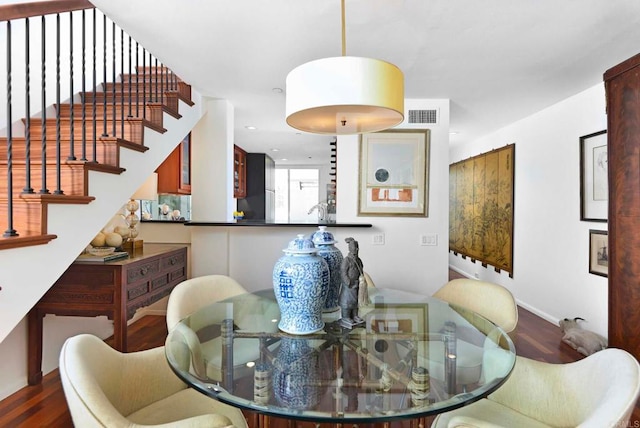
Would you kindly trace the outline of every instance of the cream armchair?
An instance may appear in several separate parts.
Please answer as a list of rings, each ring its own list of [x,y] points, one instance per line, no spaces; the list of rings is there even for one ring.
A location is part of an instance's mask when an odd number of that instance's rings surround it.
[[[562,364],[551,364],[518,357],[512,374],[502,386],[487,398],[467,406],[438,416],[431,426],[437,428],[479,428],[516,427],[520,428],[535,427],[574,427],[589,428],[626,427],[640,393],[640,367],[636,359],[629,353],[620,349],[608,348],[574,363]]]
[[[471,279],[462,278],[451,280],[433,294],[434,298],[435,297],[470,310],[482,316],[500,327],[507,333],[513,333],[517,327],[518,317],[518,311],[516,302],[510,291],[504,287],[493,283]]]
[[[195,333],[205,327],[216,324],[221,324],[223,320],[233,313],[234,328],[238,331],[265,332],[274,332],[278,330],[276,321],[279,317],[279,310],[276,302],[250,294],[232,278],[222,275],[208,275],[187,280],[177,285],[170,295],[167,307],[167,325],[169,330],[175,329],[181,319],[191,316],[188,325],[181,325],[180,333],[185,337],[190,349],[180,351],[190,353],[189,358],[185,357],[185,361],[190,360],[193,368],[200,377],[218,381],[222,379],[222,340],[221,336],[201,342]],[[234,341],[233,350],[235,365],[234,370],[253,370],[245,364],[259,358],[259,339],[240,339]],[[244,294],[240,303],[221,303],[197,314],[193,315],[198,310],[225,299]],[[265,323],[265,318],[271,322]]]
[[[59,365],[61,380],[74,425],[78,427],[173,427],[205,427],[212,428],[234,426],[241,428],[247,428],[247,423],[241,411],[228,405],[219,402],[187,387],[171,370],[166,360],[163,347],[138,352],[120,353],[95,336],[87,334],[80,334],[66,340],[61,351]]]
[[[445,301],[456,307],[462,321],[467,322],[490,337],[496,336],[494,323],[513,337],[518,321],[518,311],[516,302],[511,292],[504,287],[493,283],[471,279],[454,279],[447,283],[432,295],[437,298]],[[490,341],[477,343],[464,340],[464,323],[459,323],[458,328],[458,334],[457,347],[465,357],[457,360],[457,366],[456,375],[458,384],[466,385],[478,382],[481,377],[483,367],[482,354],[489,348],[496,345]],[[440,342],[432,342],[429,347],[429,356],[418,355],[419,362],[428,368],[432,377],[440,380],[444,380],[444,344]],[[505,343],[500,344],[506,347]]]

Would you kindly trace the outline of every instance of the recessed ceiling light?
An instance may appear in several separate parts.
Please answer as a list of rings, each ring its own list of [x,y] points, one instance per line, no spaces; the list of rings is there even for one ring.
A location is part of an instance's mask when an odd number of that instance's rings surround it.
[[[277,148],[272,148],[271,151],[273,152],[277,152],[280,150]]]
[[[276,87],[271,90],[275,93],[283,93],[283,89],[281,88]]]
[[[457,131],[450,131],[450,132],[449,134],[453,136],[453,135],[457,135],[460,133]]]
[[[257,128],[257,127],[249,125],[250,126],[245,126],[246,129],[251,130],[256,130]]]
[[[286,158],[282,158],[279,160],[284,161],[288,161],[288,159]]]

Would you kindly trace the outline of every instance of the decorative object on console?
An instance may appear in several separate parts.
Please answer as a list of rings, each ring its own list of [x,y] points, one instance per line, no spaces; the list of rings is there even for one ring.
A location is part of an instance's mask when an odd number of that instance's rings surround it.
[[[577,317],[572,319],[565,318],[565,319],[559,321],[560,329],[564,334],[561,340],[582,354],[588,356],[596,352],[607,348],[608,344],[607,339],[595,332],[583,329],[579,322],[584,320],[583,318]]]
[[[312,240],[300,234],[294,240],[290,241],[287,248],[283,250],[286,254],[279,259],[274,266],[272,279],[276,298],[282,316],[277,326],[286,333],[300,335],[313,333],[323,328],[322,312],[329,287],[329,267],[324,259],[317,254],[318,251]]]
[[[342,56],[316,60],[305,63],[292,70],[286,78],[286,121],[292,127],[309,133],[337,135],[356,134],[378,131],[393,127],[402,122],[404,118],[404,77],[402,71],[396,66],[385,61],[369,58],[346,56],[345,17],[345,0],[341,1],[342,32]]]
[[[313,242],[318,250],[318,254],[326,261],[329,268],[329,287],[323,310],[323,312],[333,312],[339,310],[339,295],[341,283],[341,276],[340,271],[343,260],[343,256],[340,250],[334,244],[337,242],[332,234],[326,230],[326,226],[319,226],[319,230],[312,234],[311,238]]]
[[[361,282],[366,286],[362,261],[359,256],[359,244],[354,238],[349,237],[344,240],[348,243],[349,253],[344,258],[341,265],[341,284],[339,296],[339,302],[341,310],[341,316],[340,323],[343,327],[350,328],[365,324],[364,320],[359,315],[359,293]]]
[[[125,218],[129,229],[128,234],[123,234],[123,249],[128,251],[141,250],[143,245],[143,239],[136,239],[139,233],[138,228],[139,219],[137,212],[139,208],[139,204],[138,200],[157,200],[157,173],[152,173],[143,184],[131,197],[126,206],[128,213]]]

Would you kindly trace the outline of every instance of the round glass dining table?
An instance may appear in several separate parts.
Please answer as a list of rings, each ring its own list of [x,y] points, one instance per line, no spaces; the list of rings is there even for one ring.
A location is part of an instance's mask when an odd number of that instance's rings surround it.
[[[340,311],[323,315],[324,327],[320,332],[304,335],[293,335],[279,331],[277,325],[281,315],[272,289],[244,294],[205,306],[181,321],[168,335],[165,348],[167,360],[176,374],[190,386],[216,400],[263,415],[318,422],[345,423],[372,423],[421,418],[464,406],[487,396],[507,379],[515,363],[515,350],[512,340],[502,329],[475,313],[431,297],[398,290],[376,288],[370,292],[370,304],[359,307],[359,315],[365,323],[351,329],[340,326]]]

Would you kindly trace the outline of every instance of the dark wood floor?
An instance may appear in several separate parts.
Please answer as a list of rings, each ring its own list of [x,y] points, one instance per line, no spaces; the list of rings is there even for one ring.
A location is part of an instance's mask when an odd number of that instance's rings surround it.
[[[25,387],[0,402],[0,427],[32,427],[65,428],[73,426],[63,393],[58,370],[45,375],[41,385]],[[519,308],[519,321],[515,341],[518,354],[530,358],[551,363],[562,363],[574,361],[583,357],[561,341],[561,335],[558,327],[534,315],[523,308]],[[128,339],[130,350],[142,350],[163,345],[167,332],[164,316],[145,316],[130,326]],[[637,407],[631,420],[636,421],[640,420],[640,411]]]

